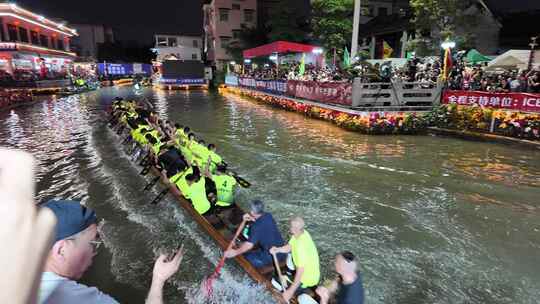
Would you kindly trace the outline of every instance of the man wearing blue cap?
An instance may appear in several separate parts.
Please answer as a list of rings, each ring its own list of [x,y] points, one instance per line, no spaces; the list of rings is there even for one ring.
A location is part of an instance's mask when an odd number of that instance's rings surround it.
[[[97,250],[101,243],[97,227],[97,219],[94,211],[83,206],[78,201],[52,200],[42,206],[48,208],[57,216],[57,223],[54,243],[47,258],[39,290],[39,304],[66,304],[70,303],[85,304],[114,304],[119,303],[108,295],[101,292],[96,288],[83,285],[76,282],[92,264],[93,257],[97,254]],[[146,303],[151,304],[163,304],[162,291],[165,281],[178,271],[183,254],[180,249],[169,262],[163,254],[157,260],[154,267],[152,285]]]

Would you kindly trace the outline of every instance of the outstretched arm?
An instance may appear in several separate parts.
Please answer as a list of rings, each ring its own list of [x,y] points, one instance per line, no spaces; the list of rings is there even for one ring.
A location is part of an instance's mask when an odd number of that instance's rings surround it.
[[[155,263],[153,273],[153,277],[151,287],[147,298],[145,304],[163,304],[163,288],[166,281],[173,275],[178,271],[181,262],[184,254],[183,245],[169,262],[167,259],[167,255],[163,254],[159,256]]]
[[[209,167],[210,169],[210,165],[212,161],[210,156],[209,156],[205,166],[204,171],[205,176],[209,177],[207,178],[212,178],[212,172],[211,174]]]
[[[291,252],[291,248],[290,244],[286,244],[286,245],[279,247],[274,247],[270,248],[269,252],[272,254],[283,253],[287,253]]]

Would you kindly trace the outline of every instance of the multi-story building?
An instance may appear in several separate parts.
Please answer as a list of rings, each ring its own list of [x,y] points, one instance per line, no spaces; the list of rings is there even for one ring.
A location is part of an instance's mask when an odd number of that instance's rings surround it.
[[[242,28],[246,27],[253,28],[257,26],[257,0],[207,0],[203,6],[204,20],[204,51],[206,56],[206,60],[212,65],[221,70],[226,62],[233,58],[227,51],[226,47],[232,41],[239,38]]]
[[[0,3],[0,72],[11,74],[26,74],[34,77],[38,75],[43,78],[66,74],[71,64],[76,57],[75,53],[71,51],[70,44],[72,37],[77,36],[76,30],[68,27],[64,23],[59,23],[21,8],[14,4]]]
[[[202,46],[202,38],[198,36],[174,35],[155,35],[155,45],[154,50],[157,55],[156,61],[161,62],[167,60],[202,60],[201,52]]]
[[[99,45],[103,43],[114,43],[114,32],[112,28],[104,25],[86,24],[72,24],[71,26],[76,29],[78,36],[73,38],[71,42],[71,47],[78,55],[80,61],[93,62],[97,62]]]

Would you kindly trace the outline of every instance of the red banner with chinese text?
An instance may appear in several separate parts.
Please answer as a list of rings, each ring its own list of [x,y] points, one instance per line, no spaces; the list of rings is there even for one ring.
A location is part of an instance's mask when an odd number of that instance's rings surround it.
[[[485,107],[518,111],[531,112],[540,113],[540,94],[524,93],[496,93],[476,91],[456,91],[448,90],[443,92],[443,104],[456,103],[460,105],[469,105],[476,104]]]
[[[352,84],[347,82],[324,82],[320,83],[313,81],[303,81],[289,80],[287,83],[287,94],[291,96],[328,104],[338,104],[350,106],[352,105]]]

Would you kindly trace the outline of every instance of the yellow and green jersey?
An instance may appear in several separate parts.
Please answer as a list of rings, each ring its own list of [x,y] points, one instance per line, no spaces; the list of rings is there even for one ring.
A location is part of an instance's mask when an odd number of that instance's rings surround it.
[[[299,237],[293,236],[289,242],[291,249],[292,256],[295,267],[298,268],[302,267],[304,271],[301,278],[302,287],[305,288],[316,286],[319,282],[320,278],[320,272],[319,257],[317,249],[310,235],[306,229]]]
[[[192,184],[189,188],[186,198],[190,199],[195,209],[199,214],[203,214],[207,212],[211,207],[211,205],[207,198],[205,186],[205,178],[201,177],[198,182]]]
[[[187,193],[189,192],[189,186],[185,178],[188,175],[193,173],[193,169],[189,166],[187,169],[181,172],[179,172],[175,175],[169,179],[173,184],[174,182],[184,197],[187,197]]]
[[[222,161],[222,159],[220,155],[213,151],[208,151],[208,153],[211,159],[210,170],[210,172],[214,173],[216,171],[217,165],[218,163],[219,165]]]
[[[226,207],[232,205],[234,202],[234,193],[237,182],[235,178],[231,176],[227,175],[213,175],[211,179],[215,182],[217,193],[217,199],[216,206]]]

